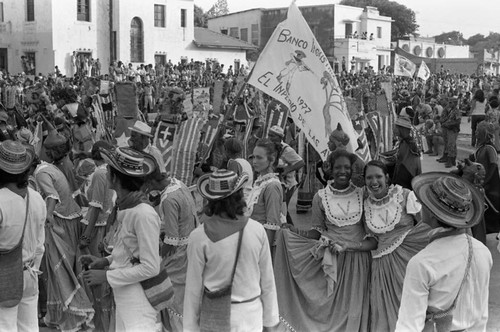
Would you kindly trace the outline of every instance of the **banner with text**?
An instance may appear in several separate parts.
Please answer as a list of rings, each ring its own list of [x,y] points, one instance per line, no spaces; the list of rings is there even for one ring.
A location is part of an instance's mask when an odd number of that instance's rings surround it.
[[[352,153],[357,147],[357,138],[338,83],[325,55],[304,18],[295,3],[292,3],[288,10],[287,19],[279,24],[273,33],[254,67],[253,73],[247,82],[286,105],[294,122],[304,133],[307,139],[320,155],[324,161],[329,153],[327,142],[330,134],[336,127],[339,122],[351,139],[348,148]]]

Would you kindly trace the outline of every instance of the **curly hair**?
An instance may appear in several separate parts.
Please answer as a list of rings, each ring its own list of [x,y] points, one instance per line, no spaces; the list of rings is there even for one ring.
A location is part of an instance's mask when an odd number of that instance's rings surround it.
[[[243,216],[246,205],[247,206],[244,199],[243,190],[241,189],[231,195],[225,198],[218,200],[209,201],[205,206],[203,211],[207,216],[211,216],[215,215],[220,216],[224,213],[228,215],[231,219],[236,219],[238,215]]]

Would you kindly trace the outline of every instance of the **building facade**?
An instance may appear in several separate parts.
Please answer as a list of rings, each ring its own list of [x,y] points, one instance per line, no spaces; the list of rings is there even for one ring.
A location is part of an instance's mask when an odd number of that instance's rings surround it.
[[[471,58],[468,45],[460,46],[462,45],[453,45],[436,43],[434,38],[408,37],[410,38],[402,39],[397,41],[397,46],[407,52],[419,57],[431,59],[448,59],[467,58]]]
[[[117,60],[134,65],[164,63],[170,59],[174,64],[192,58],[196,61],[214,60],[229,66],[236,62],[246,65],[246,50],[254,48],[249,44],[238,40],[236,45],[225,36],[217,46],[208,48],[203,40],[196,41],[193,16],[194,0],[141,0],[139,6],[136,0],[0,0],[0,70],[5,69],[12,73],[27,72],[27,74],[46,74],[54,71],[56,65],[63,75],[72,76],[72,53],[100,60],[102,73],[107,73],[110,62]],[[231,45],[227,50],[225,42]]]
[[[350,70],[353,65],[356,71],[371,65],[375,70],[389,65],[391,48],[391,25],[392,21],[390,17],[381,16],[376,8],[372,7],[362,8],[332,4],[328,5],[304,6],[299,8],[334,69],[342,70],[342,59],[346,64],[346,70]],[[213,18],[208,20],[208,29],[238,38],[246,40],[263,49],[278,24],[285,19],[288,8],[267,9],[258,8],[229,14]]]

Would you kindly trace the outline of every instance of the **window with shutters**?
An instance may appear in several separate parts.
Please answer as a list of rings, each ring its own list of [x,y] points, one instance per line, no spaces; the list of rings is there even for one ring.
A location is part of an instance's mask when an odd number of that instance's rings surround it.
[[[90,22],[90,0],[77,0],[77,20],[80,21],[85,21]]]
[[[240,39],[244,41],[248,42],[248,28],[244,28],[240,29]]]
[[[259,25],[257,24],[252,24],[251,27],[251,40],[252,44],[257,45],[258,47],[259,43]]]
[[[187,17],[186,19],[187,13],[186,9],[181,9],[181,27],[185,28],[186,27],[186,23]]]
[[[35,21],[34,2],[34,0],[26,0],[26,21],[31,22],[31,21]]]
[[[144,51],[143,24],[141,19],[137,17],[134,17],[131,22],[130,37],[130,47],[131,45],[130,58],[131,62],[144,62]]]
[[[154,7],[154,26],[157,27],[164,27],[166,26],[165,21],[165,5],[159,5],[155,4]]]
[[[231,27],[229,30],[229,34],[230,36],[235,38],[239,38],[239,28],[237,27]]]

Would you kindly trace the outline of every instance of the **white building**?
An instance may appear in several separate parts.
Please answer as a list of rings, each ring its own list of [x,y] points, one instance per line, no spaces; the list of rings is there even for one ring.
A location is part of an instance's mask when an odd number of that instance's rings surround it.
[[[374,7],[361,8],[341,5],[335,5],[334,15],[335,47],[335,56],[338,62],[341,70],[344,63],[347,70],[353,69],[358,70],[371,66],[376,70],[389,66],[391,57],[391,30],[392,18],[380,15],[378,9]]]
[[[375,70],[390,65],[391,45],[391,30],[392,18],[380,15],[378,9],[374,7],[362,8],[333,4],[327,5],[303,6],[299,8],[329,60],[331,64],[340,69],[342,68],[342,59],[345,60],[347,70],[354,66],[355,70],[359,70],[367,66],[372,66]],[[208,24],[209,29],[246,41],[263,48],[279,22],[285,19],[287,8],[279,8],[267,9],[258,8],[229,14],[209,19]],[[366,33],[366,39],[362,39],[363,33]],[[357,38],[353,38],[356,32]]]
[[[407,52],[420,57],[427,58],[444,59],[467,58],[472,58],[468,45],[453,45],[436,43],[434,38],[410,37],[405,39],[401,39],[397,41],[397,46]]]
[[[132,64],[163,62],[171,59],[174,64],[192,58],[196,61],[216,60],[228,67],[237,63],[246,64],[246,50],[254,48],[250,44],[224,36],[220,37],[219,43],[213,45],[214,36],[208,35],[199,30],[195,33],[193,14],[194,0],[26,0],[0,0],[0,70],[5,68],[12,73],[17,73],[27,69],[32,73],[46,74],[53,71],[57,65],[63,75],[72,75],[71,55],[75,52],[100,60],[103,73],[107,73],[110,61],[117,60]],[[21,56],[24,56],[28,66],[22,66]]]

